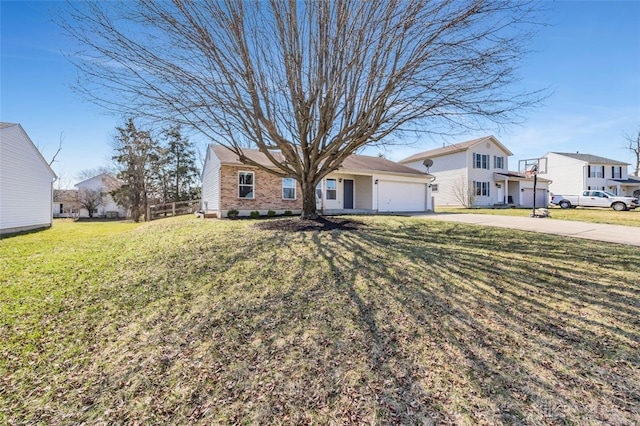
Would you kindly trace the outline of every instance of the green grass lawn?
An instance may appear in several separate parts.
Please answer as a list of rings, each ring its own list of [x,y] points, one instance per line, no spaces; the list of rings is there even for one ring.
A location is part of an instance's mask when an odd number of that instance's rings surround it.
[[[549,208],[550,214],[553,219],[578,221],[640,227],[640,208],[628,211],[617,212],[611,209],[595,208],[587,208],[563,209],[556,207]],[[481,208],[467,209],[455,207],[437,207],[435,212],[442,213],[455,213],[466,214],[464,213],[499,215],[527,217],[531,214],[531,209],[497,209]]]
[[[635,247],[539,234],[536,245],[530,245],[530,234],[510,230],[401,217],[358,217],[366,226],[354,231],[280,233],[253,228],[254,221],[206,220],[183,216],[145,224],[55,222],[53,229],[0,240],[0,424],[379,424],[639,424],[640,416],[640,250]]]

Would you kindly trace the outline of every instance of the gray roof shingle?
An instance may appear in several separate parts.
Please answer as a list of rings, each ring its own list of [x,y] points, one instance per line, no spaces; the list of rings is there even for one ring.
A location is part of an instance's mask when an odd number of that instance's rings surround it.
[[[396,174],[413,175],[426,176],[427,174],[403,165],[383,158],[356,154],[352,154],[343,161],[341,171],[382,172]],[[222,164],[231,165],[242,165],[237,155],[225,147],[220,145],[209,145]],[[255,162],[266,167],[274,167],[265,154],[255,149],[244,149],[243,152],[246,157]],[[284,156],[279,152],[274,152],[273,155],[277,160],[284,161]]]
[[[570,153],[552,152],[553,154],[565,156],[572,158],[592,164],[611,165],[630,165],[627,163],[590,154]]]

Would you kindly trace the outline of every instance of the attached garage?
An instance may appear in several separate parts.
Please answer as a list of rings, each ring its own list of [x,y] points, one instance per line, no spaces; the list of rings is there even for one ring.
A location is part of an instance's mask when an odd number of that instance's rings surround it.
[[[427,210],[427,184],[423,183],[401,182],[378,179],[378,212],[423,212]]]
[[[540,189],[536,188],[536,199],[535,206],[540,208],[547,207],[549,202],[546,189]],[[533,207],[533,188],[523,188],[522,207]]]

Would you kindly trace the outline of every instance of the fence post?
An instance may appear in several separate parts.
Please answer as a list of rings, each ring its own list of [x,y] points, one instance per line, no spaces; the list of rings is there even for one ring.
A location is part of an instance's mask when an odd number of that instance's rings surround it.
[[[174,201],[172,204],[172,216],[175,217],[176,215],[176,204]]]
[[[146,221],[151,221],[151,215],[150,217],[151,208],[148,204],[146,214]]]

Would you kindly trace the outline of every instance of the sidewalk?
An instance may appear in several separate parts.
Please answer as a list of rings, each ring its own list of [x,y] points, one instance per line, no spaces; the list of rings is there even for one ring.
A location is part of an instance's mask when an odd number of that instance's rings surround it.
[[[417,217],[421,217],[426,219],[456,222],[513,229],[595,240],[630,245],[640,246],[640,227],[592,223],[561,220],[556,220],[552,218],[539,218],[504,216],[460,213],[430,213],[411,215]]]

